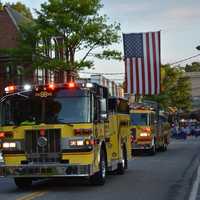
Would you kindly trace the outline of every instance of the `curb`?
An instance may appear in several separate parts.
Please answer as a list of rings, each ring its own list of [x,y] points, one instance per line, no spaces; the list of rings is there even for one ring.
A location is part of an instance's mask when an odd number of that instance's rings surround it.
[[[192,186],[189,198],[189,200],[196,200],[198,192],[200,180],[200,164],[197,169],[196,176],[196,178]]]

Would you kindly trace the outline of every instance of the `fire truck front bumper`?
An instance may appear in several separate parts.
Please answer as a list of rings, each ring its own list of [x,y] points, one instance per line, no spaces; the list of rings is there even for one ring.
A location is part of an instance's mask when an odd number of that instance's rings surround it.
[[[85,165],[57,164],[41,164],[35,165],[21,165],[17,166],[5,165],[1,165],[0,168],[0,176],[7,177],[55,177],[88,177],[92,175],[93,174],[92,169],[92,165]]]
[[[148,142],[144,143],[133,143],[132,146],[132,150],[148,150],[152,149],[153,145],[151,142]]]

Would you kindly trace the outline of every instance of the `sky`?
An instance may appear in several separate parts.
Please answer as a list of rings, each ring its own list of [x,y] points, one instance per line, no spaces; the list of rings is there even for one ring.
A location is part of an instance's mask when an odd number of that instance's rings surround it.
[[[172,63],[199,53],[195,47],[200,45],[200,0],[101,0],[104,6],[101,12],[109,17],[109,22],[112,23],[115,21],[121,23],[121,35],[124,33],[141,32],[156,31],[161,30],[161,59],[163,64]],[[101,61],[95,60],[95,70],[92,71],[100,73],[105,72],[124,72],[124,63],[117,61]],[[46,2],[43,0],[19,0],[32,9],[39,9],[41,3]],[[121,43],[112,47],[123,52],[123,44],[121,40]],[[196,61],[200,61],[200,57],[197,58],[187,62]],[[6,0],[6,2],[15,2],[18,0]],[[182,63],[184,66],[186,63]]]

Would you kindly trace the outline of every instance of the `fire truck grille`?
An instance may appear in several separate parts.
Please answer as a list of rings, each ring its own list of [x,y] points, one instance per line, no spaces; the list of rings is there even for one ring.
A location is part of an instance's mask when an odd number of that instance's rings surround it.
[[[43,163],[50,162],[59,162],[60,158],[61,148],[61,133],[60,129],[47,129],[41,134],[40,130],[27,130],[25,133],[25,151],[29,162]]]

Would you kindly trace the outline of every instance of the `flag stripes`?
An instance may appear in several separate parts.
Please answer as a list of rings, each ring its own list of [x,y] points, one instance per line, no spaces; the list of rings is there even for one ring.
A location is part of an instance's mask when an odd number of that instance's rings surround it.
[[[154,95],[159,94],[160,90],[160,32],[147,32],[149,33],[125,34],[123,36],[124,40],[125,56],[125,74],[126,88],[126,92],[130,94],[143,95]]]

